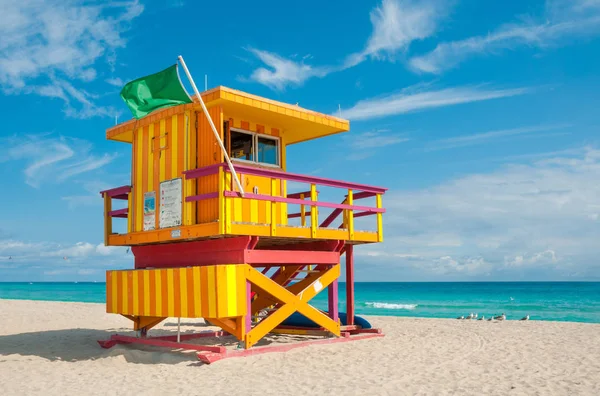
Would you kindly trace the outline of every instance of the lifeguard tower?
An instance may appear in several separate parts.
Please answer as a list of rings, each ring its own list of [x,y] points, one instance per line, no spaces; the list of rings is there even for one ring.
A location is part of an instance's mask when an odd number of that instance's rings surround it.
[[[223,358],[292,348],[303,343],[277,347],[253,346],[269,333],[313,336],[309,342],[339,342],[382,335],[381,331],[356,324],[354,313],[354,245],[382,242],[383,188],[286,172],[287,148],[292,145],[348,131],[349,121],[220,86],[201,93],[202,105],[197,98],[191,103],[168,107],[110,128],[106,131],[107,139],[132,144],[131,184],[101,192],[104,202],[105,245],[110,246],[129,246],[135,258],[134,269],[106,271],[106,311],[130,318],[138,337],[115,335],[99,344],[107,348],[119,343],[134,343],[197,350],[199,359],[210,363]],[[156,337],[148,337],[148,330],[168,318],[203,318],[223,331]],[[224,335],[234,335],[241,347],[233,351],[222,346],[181,343],[191,338]],[[338,310],[338,281],[343,267],[346,274],[346,314],[341,316]],[[309,303],[314,297],[327,289],[328,309],[318,309]],[[122,232],[112,232],[114,218],[127,219],[120,226]],[[127,201],[125,207],[113,208],[113,200]],[[229,166],[221,146],[225,148],[233,166]],[[339,262],[345,253],[345,267]],[[218,142],[210,121],[218,133]]]

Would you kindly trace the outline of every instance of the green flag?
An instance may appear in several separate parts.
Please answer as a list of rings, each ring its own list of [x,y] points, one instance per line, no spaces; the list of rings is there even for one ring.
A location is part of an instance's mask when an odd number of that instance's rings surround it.
[[[120,95],[127,105],[136,119],[139,119],[156,110],[162,108],[181,104],[192,103],[192,100],[185,90],[182,84],[177,71],[177,64],[175,64],[160,72],[133,80],[125,85],[121,91]]]

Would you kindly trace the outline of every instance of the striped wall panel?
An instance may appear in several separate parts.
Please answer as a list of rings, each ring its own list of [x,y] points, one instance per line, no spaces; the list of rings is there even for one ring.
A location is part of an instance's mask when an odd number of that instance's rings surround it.
[[[107,313],[140,316],[204,318],[228,318],[246,315],[246,280],[244,272],[246,265],[223,265],[199,267],[141,270],[124,270],[106,271],[106,305]]]

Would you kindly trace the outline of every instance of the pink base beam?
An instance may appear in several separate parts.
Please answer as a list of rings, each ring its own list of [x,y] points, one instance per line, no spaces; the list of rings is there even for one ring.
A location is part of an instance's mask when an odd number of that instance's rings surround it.
[[[99,340],[98,342],[101,347],[107,349],[119,344],[139,344],[178,349],[202,351],[206,351],[212,353],[226,353],[226,348],[222,346],[211,346],[192,344],[181,343],[176,342],[177,336],[175,335],[170,336],[148,337],[142,338],[120,335],[116,334],[111,336],[109,340]],[[210,331],[200,333],[180,335],[180,340],[188,340],[196,338],[217,337],[225,335],[227,334],[222,331]]]
[[[311,345],[321,345],[338,343],[379,337],[383,337],[385,335],[374,333],[372,334],[363,334],[350,337],[346,337],[306,341],[290,344],[284,344],[273,346],[257,347],[245,350],[233,351],[228,351],[224,353],[199,352],[197,355],[199,360],[206,364],[210,364],[220,360],[231,358],[237,358],[277,352],[286,352],[294,349]]]

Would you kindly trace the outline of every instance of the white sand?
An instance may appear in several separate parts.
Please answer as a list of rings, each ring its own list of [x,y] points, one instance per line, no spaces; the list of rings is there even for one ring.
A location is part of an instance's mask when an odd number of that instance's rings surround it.
[[[94,304],[39,302],[0,300],[0,395],[133,395],[239,395],[400,395],[404,394],[513,395],[572,395],[579,394],[600,395],[600,325],[550,322],[500,322],[371,317],[372,324],[384,328],[387,337],[361,341],[303,348],[284,353],[225,360],[209,365],[198,364],[193,353],[169,352],[158,349],[118,345],[109,350],[101,349],[95,340],[108,338],[112,333],[130,331],[130,321],[116,315],[104,314],[104,305]],[[159,330],[175,331],[176,319],[170,319]],[[183,326],[181,330],[206,329],[197,326]]]

